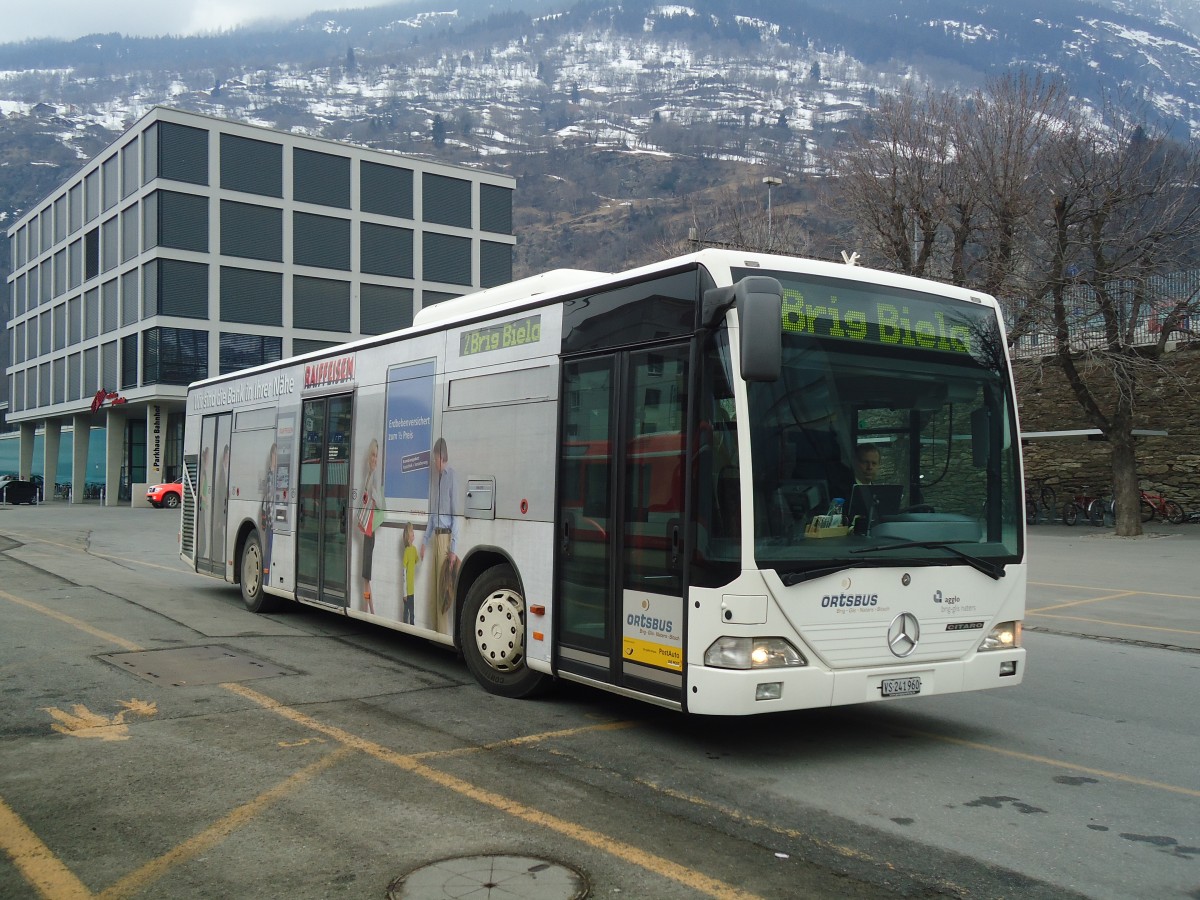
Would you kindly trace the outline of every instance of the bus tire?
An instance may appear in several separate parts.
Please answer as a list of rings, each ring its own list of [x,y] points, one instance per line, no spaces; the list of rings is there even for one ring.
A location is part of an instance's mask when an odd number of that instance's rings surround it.
[[[482,687],[490,693],[510,698],[522,698],[538,694],[546,685],[549,677],[528,668],[524,646],[526,605],[516,574],[507,565],[497,565],[486,570],[470,585],[458,623],[460,647],[470,671]]]
[[[242,550],[239,568],[239,582],[242,599],[247,609],[253,613],[268,613],[278,611],[281,605],[280,598],[266,593],[264,589],[263,555],[260,537],[257,532],[252,531],[246,537]]]

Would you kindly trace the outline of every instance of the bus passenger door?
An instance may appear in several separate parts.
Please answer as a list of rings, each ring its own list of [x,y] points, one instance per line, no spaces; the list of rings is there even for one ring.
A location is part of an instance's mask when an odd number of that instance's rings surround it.
[[[303,403],[297,507],[296,540],[297,555],[296,566],[297,593],[299,597],[342,607],[347,605],[349,498],[353,396],[348,394],[307,400]]]
[[[562,671],[674,700],[682,700],[684,559],[688,347],[681,345],[592,357],[563,363],[562,420],[559,454],[556,590],[557,665]]]
[[[225,577],[226,571],[226,538],[228,515],[228,490],[232,417],[230,413],[203,417],[201,428],[201,452],[198,475],[196,515],[196,571]]]

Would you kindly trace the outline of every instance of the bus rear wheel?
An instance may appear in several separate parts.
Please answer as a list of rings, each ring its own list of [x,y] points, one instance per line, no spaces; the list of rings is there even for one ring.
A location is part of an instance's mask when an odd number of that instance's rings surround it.
[[[260,538],[257,532],[251,532],[247,536],[242,549],[239,572],[239,579],[242,599],[247,609],[254,613],[268,613],[278,611],[281,605],[281,598],[265,593],[264,588],[264,560]]]
[[[515,574],[508,566],[498,565],[487,570],[473,582],[467,594],[459,621],[459,640],[468,668],[482,687],[490,693],[510,698],[520,698],[534,695],[544,689],[549,677],[528,668],[524,645],[526,621],[526,604]]]

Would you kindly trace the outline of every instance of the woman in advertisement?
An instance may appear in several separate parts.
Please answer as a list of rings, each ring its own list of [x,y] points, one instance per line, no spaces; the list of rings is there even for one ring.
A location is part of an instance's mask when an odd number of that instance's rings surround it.
[[[373,552],[375,543],[376,521],[379,491],[378,476],[379,443],[377,439],[371,439],[365,458],[365,472],[359,498],[358,528],[362,536],[361,575],[363,608],[365,612],[374,613],[371,586]]]

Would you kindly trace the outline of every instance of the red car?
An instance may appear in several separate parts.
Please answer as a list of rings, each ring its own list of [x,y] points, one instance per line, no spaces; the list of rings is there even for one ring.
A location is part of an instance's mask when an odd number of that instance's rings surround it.
[[[149,502],[156,508],[164,507],[173,509],[180,506],[182,498],[182,488],[181,479],[171,482],[155,484],[148,487],[146,495]]]

